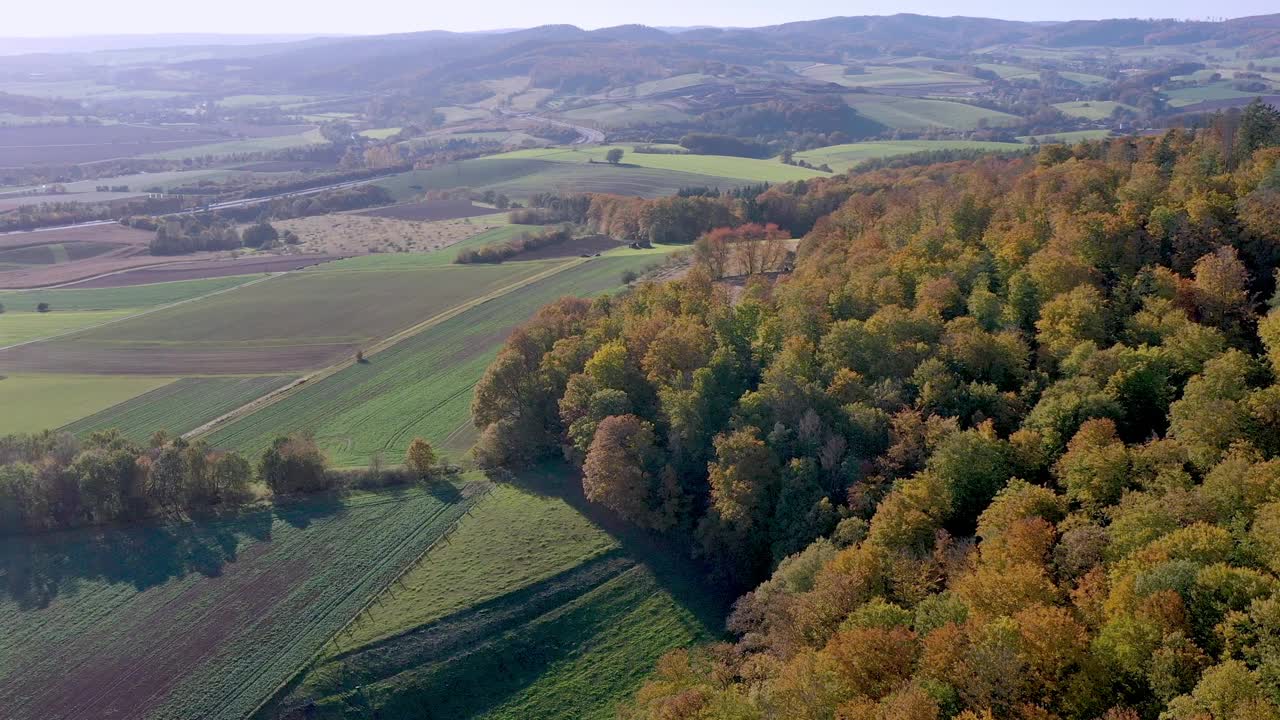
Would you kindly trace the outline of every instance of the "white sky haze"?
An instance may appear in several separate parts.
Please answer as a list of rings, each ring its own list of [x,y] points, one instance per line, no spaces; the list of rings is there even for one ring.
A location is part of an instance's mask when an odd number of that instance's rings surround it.
[[[525,27],[562,22],[588,28],[634,23],[658,26],[718,25],[723,26],[753,26],[841,15],[880,15],[904,12],[946,16],[959,14],[1020,20],[1057,20],[1126,17],[1169,17],[1187,19],[1234,17],[1280,12],[1276,0],[1226,0],[1208,5],[1198,0],[1132,0],[1128,1],[1082,0],[1068,4],[999,0],[868,0],[795,0],[783,3],[746,0],[649,0],[645,2],[542,0],[487,0],[483,2],[424,0],[222,0],[212,3],[195,3],[172,0],[62,0],[52,3],[12,0],[5,2],[0,37],[36,37],[86,35],[176,33],[277,34],[376,34],[438,29],[464,31]]]

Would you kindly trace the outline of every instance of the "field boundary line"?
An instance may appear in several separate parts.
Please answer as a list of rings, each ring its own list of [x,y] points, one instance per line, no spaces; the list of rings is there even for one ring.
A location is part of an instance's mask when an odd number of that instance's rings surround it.
[[[390,588],[419,563],[437,546],[455,533],[474,508],[496,490],[497,484],[489,480],[481,482],[473,482],[463,486],[463,491],[468,486],[480,486],[475,494],[465,497],[461,502],[467,503],[465,510],[456,517],[445,530],[425,547],[419,554],[403,566],[385,583],[368,597],[358,610],[340,627],[303,663],[299,664],[297,668],[252,710],[246,717],[252,720],[268,705],[277,699],[282,691],[289,687],[303,672],[311,668],[335,639],[361,618],[368,609]]]
[[[73,329],[45,337],[24,341],[6,346],[0,347],[1,351],[40,342],[48,341],[134,319],[182,305],[188,303],[207,299],[214,296],[260,283],[296,271],[286,271],[278,273],[274,273],[202,295],[147,309],[134,314],[106,321],[93,325]]]
[[[366,359],[386,350],[431,328],[483,304],[497,299],[542,280],[586,263],[589,259],[580,258],[561,263],[511,284],[443,311],[377,342],[362,351]],[[230,411],[186,433],[182,437],[190,439],[209,434],[215,429],[277,403],[307,384],[323,380],[357,363],[353,358],[348,358],[311,372],[276,390]]]

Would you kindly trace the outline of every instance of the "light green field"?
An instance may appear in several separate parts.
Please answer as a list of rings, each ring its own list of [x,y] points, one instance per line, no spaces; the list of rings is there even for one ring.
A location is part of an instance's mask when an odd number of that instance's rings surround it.
[[[388,189],[397,200],[405,200],[420,196],[428,190],[464,187],[480,190],[492,189],[520,201],[539,192],[597,192],[650,197],[672,195],[681,187],[700,186],[728,188],[760,181],[733,176],[719,176],[708,173],[637,166],[631,163],[649,163],[646,159],[675,157],[633,153],[630,146],[625,146],[624,166],[613,166],[604,162],[586,163],[588,158],[598,154],[603,159],[603,151],[582,150],[575,156],[570,149],[524,150],[418,170],[379,180],[377,184]],[[775,161],[738,158],[727,158],[731,161],[745,160],[743,174],[790,177],[809,177],[823,173],[784,166]],[[721,156],[692,156],[682,164],[691,167],[719,160]],[[537,157],[538,153],[551,153],[551,157]]]
[[[381,140],[386,139],[402,131],[402,127],[390,127],[386,128],[379,128],[363,130],[359,134],[365,137],[377,140]]]
[[[366,363],[350,365],[329,376],[308,383],[281,400],[214,430],[208,437],[211,444],[252,454],[260,453],[277,435],[296,430],[310,430],[336,466],[364,466],[379,452],[389,461],[399,460],[414,437],[423,437],[442,450],[466,451],[473,433],[470,422],[471,391],[509,332],[545,304],[566,295],[590,296],[620,287],[623,270],[640,270],[655,262],[653,255],[616,256],[588,260],[559,261],[567,269],[466,309],[368,358]],[[539,270],[549,267],[544,263],[510,262],[497,267],[536,265]],[[451,274],[462,268],[445,269]]]
[[[922,130],[932,128],[944,128],[958,130],[972,130],[984,125],[994,127],[1019,123],[1022,119],[1014,115],[963,103],[929,99],[854,93],[845,96],[845,101],[862,115],[891,128],[909,130]]]
[[[262,276],[231,276],[218,278],[160,283],[116,288],[39,290],[19,292],[0,292],[0,301],[7,311],[0,315],[0,347],[43,338],[120,319],[150,309],[210,294],[245,284]],[[42,302],[50,303],[51,311],[44,313],[35,312],[36,305]]]
[[[1017,77],[1031,76],[1037,74],[1037,70],[1017,65],[998,63],[978,63],[976,66],[981,69],[992,72],[1004,79],[1009,79]]]
[[[1118,107],[1135,113],[1139,111],[1132,106],[1114,101],[1079,101],[1073,102],[1055,103],[1053,107],[1072,117],[1078,117],[1095,121],[1108,119]]]
[[[224,108],[243,108],[281,106],[311,103],[318,98],[312,96],[294,95],[283,94],[279,95],[247,94],[224,97],[216,101],[217,105]]]
[[[175,377],[129,376],[6,374],[0,377],[0,435],[57,428],[172,382]]]
[[[673,107],[656,102],[647,102],[640,99],[630,101],[615,101],[573,109],[560,114],[566,119],[585,122],[602,126],[620,128],[640,124],[678,123],[688,121],[692,116],[688,113]]]
[[[1176,89],[1165,91],[1164,95],[1168,98],[1169,105],[1173,107],[1182,107],[1209,100],[1221,100],[1247,98],[1254,97],[1266,93],[1246,92],[1237,90],[1231,87],[1229,83],[1223,82],[1210,85]]]
[[[47,313],[7,311],[0,315],[0,348],[12,345],[51,337],[59,334],[93,326],[119,319],[135,314],[136,310],[116,310],[78,311],[52,311]]]
[[[1025,145],[1018,143],[969,141],[944,141],[914,140],[912,141],[891,141],[856,143],[832,146],[796,153],[794,157],[816,165],[826,163],[838,172],[848,170],[863,161],[919,152],[943,150],[1015,151],[1027,149]]]
[[[785,182],[811,178],[825,173],[804,168],[784,165],[773,160],[711,155],[634,153],[630,145],[606,145],[580,148],[553,148],[515,151],[477,160],[477,162],[491,162],[495,160],[539,160],[571,164],[604,163],[607,151],[616,148],[624,151],[623,164],[653,169],[691,173],[756,182]]]
[[[298,134],[246,139],[182,148],[141,156],[145,159],[156,159],[179,160],[190,157],[221,156],[260,152],[268,152],[329,143],[317,129],[312,129]]]
[[[640,83],[630,88],[631,94],[636,97],[640,97],[689,87],[713,80],[713,76],[697,73],[687,73],[658,80],[648,81]]]
[[[1102,139],[1112,136],[1112,131],[1104,129],[1072,131],[1039,136],[1019,136],[1020,142],[1029,143],[1033,137],[1041,144],[1056,143],[1064,143],[1068,144],[1085,140],[1093,140]]]
[[[435,111],[443,116],[446,123],[453,123],[471,120],[487,118],[491,115],[490,111],[483,109],[469,108],[457,106],[446,106],[435,109]]]
[[[850,87],[922,86],[927,85],[977,85],[983,82],[975,78],[954,73],[909,67],[881,65],[867,65],[863,74],[845,75],[845,66],[832,64],[816,64],[803,69],[802,74],[815,80],[834,83]]]

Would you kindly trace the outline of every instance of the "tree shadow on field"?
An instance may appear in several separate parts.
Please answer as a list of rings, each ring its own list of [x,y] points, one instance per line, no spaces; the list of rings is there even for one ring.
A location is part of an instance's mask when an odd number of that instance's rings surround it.
[[[726,635],[725,621],[732,604],[739,595],[734,588],[710,582],[707,568],[691,556],[692,539],[678,533],[663,535],[637,528],[602,506],[588,501],[583,493],[580,470],[562,462],[547,462],[535,468],[493,479],[508,482],[533,493],[562,499],[614,538],[621,546],[624,553],[651,571],[659,584],[683,607],[693,613],[711,635],[718,637]]]
[[[277,518],[295,527],[306,528],[313,520],[342,512],[341,498],[335,497],[313,501],[213,515],[185,522],[149,521],[112,527],[93,527],[0,538],[0,600],[8,599],[24,610],[46,607],[62,593],[75,593],[82,583],[129,584],[140,592],[194,572],[207,577],[218,577],[227,563],[235,562],[244,551],[256,543],[271,541],[273,523]]]

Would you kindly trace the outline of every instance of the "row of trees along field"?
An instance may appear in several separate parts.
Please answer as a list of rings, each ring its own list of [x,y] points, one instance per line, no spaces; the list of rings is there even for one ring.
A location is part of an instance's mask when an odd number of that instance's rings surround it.
[[[644,284],[623,297],[557,301],[512,335],[477,387],[473,407],[482,464],[515,468],[560,454],[582,467],[584,494],[639,526],[689,538],[713,577],[745,589],[728,622],[738,641],[670,655],[621,715],[627,718],[933,719],[1050,718],[1280,718],[1280,305],[1274,276],[1280,245],[1280,118],[1271,108],[1228,135],[1212,129],[1042,148],[1037,155],[880,170],[768,191],[798,219],[840,198],[803,239],[794,275],[774,285],[755,281],[733,303],[703,267],[668,285]]]
[[[419,437],[410,444],[403,469],[371,468],[367,471],[337,471],[328,467],[324,456],[310,436],[297,434],[279,437],[258,458],[256,467],[237,453],[213,449],[201,440],[189,441],[157,432],[146,446],[127,439],[118,430],[96,431],[82,441],[68,433],[47,432],[0,436],[0,535],[109,522],[133,521],[156,516],[238,506],[258,499],[263,494],[283,496],[362,486],[380,486],[420,480],[433,482],[454,471],[440,464],[431,446]]]

